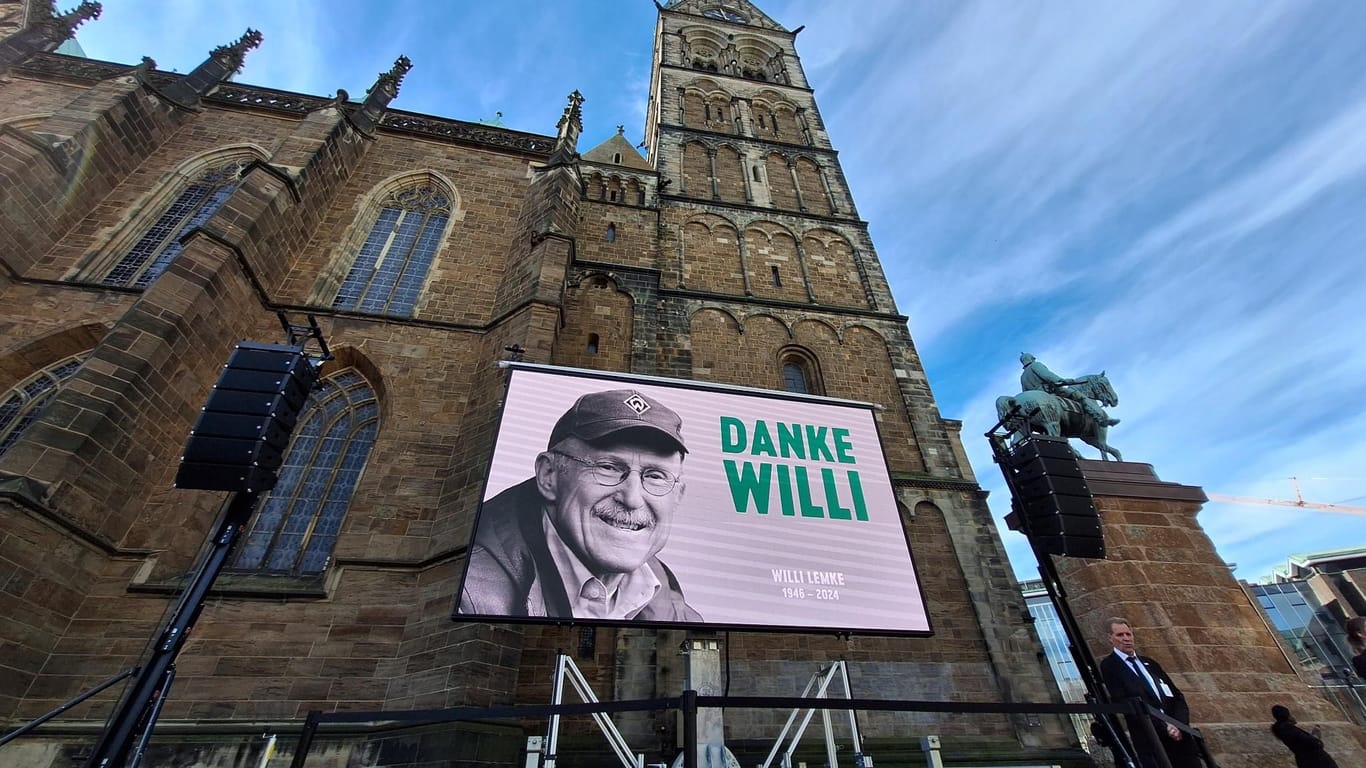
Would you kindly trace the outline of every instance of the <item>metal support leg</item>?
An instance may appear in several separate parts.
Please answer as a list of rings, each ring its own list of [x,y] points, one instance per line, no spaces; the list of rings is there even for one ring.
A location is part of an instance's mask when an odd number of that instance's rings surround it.
[[[114,676],[95,687],[79,695],[32,721],[0,737],[0,747],[21,736],[105,690],[128,677],[133,676],[139,671],[135,666]]]
[[[693,690],[687,690],[682,693],[681,700],[681,709],[683,717],[684,755],[683,768],[698,768],[697,753],[698,737],[697,716],[698,712],[697,701],[697,692]]]
[[[148,717],[148,725],[143,729],[137,745],[133,753],[130,763],[130,768],[137,768],[144,755],[152,733],[151,723],[155,723],[164,705],[175,676],[175,666],[171,665],[163,676],[161,685],[157,689]]]
[[[303,768],[320,723],[321,710],[312,710],[308,714],[295,749],[290,768]]]
[[[208,593],[254,508],[259,494],[244,492],[235,494],[222,517],[209,549],[166,624],[136,680],[115,711],[86,764],[87,768],[125,768],[140,733],[153,729],[159,709],[157,692],[167,683],[165,678],[188,639],[188,635],[201,612]]]

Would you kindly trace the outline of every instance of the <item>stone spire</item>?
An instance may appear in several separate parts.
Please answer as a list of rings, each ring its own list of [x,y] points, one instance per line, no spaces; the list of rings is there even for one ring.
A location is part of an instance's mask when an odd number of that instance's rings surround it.
[[[0,42],[0,70],[6,69],[37,53],[52,51],[74,36],[76,29],[87,20],[96,19],[101,15],[102,5],[92,0],[86,0],[77,7],[65,13],[57,14],[52,3],[35,3],[33,20],[28,27]]]
[[[91,0],[84,0],[79,6],[65,13],[58,15],[52,5],[48,6],[47,17],[38,23],[48,26],[59,44],[73,37],[77,28],[87,20],[98,19],[102,11],[101,3]]]
[[[351,114],[349,119],[356,128],[368,136],[373,135],[389,104],[398,94],[403,79],[413,66],[411,61],[406,55],[400,55],[390,70],[380,73],[375,83],[367,92],[367,96],[359,110]]]
[[[568,104],[561,118],[557,124],[557,141],[548,164],[552,166],[571,162],[577,158],[577,142],[582,130],[582,120],[581,107],[585,98],[576,90],[568,96]]]
[[[189,109],[195,109],[199,99],[230,78],[242,68],[247,52],[258,47],[263,40],[263,35],[258,31],[248,28],[242,37],[232,44],[217,47],[210,52],[208,58],[183,78],[165,89],[161,94],[176,105]]]
[[[258,31],[248,28],[243,36],[232,45],[216,47],[210,54],[211,58],[230,70],[230,76],[240,71],[244,63],[245,57],[248,51],[259,47],[263,39],[263,35]]]

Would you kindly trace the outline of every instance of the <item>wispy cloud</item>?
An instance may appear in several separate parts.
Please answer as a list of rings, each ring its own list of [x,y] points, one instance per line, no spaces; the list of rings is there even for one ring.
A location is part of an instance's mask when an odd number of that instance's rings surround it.
[[[1366,420],[1348,405],[1366,397],[1366,361],[1357,338],[1366,318],[1366,230],[1355,213],[1365,199],[1362,50],[1349,30],[1364,19],[1323,5],[1212,3],[1066,3],[1024,7],[987,3],[916,6],[866,27],[856,41],[834,41],[812,75],[841,157],[947,414],[964,418],[968,454],[1002,514],[1005,494],[980,434],[994,419],[994,397],[1018,391],[1016,353],[1028,349],[1069,375],[1106,368],[1124,400],[1110,440],[1134,460],[1152,462],[1164,478],[1231,494],[1288,495],[1287,475],[1300,472],[1339,475],[1337,499],[1366,493]],[[1201,516],[1224,557],[1239,561],[1241,577],[1259,576],[1291,552],[1366,542],[1366,525],[1360,517],[1269,506],[1252,509],[1211,503]],[[1021,536],[1006,533],[1011,553],[1026,575],[1030,559]]]

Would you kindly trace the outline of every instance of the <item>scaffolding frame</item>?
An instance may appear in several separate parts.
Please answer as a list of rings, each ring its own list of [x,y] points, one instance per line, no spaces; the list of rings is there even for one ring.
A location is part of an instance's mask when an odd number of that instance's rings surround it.
[[[770,768],[775,757],[782,750],[781,768],[791,768],[791,758],[816,711],[816,707],[806,708],[794,708],[767,757],[759,768]],[[841,659],[814,672],[799,698],[827,699],[831,684],[838,677],[843,686],[843,699],[852,701],[853,697],[849,680],[846,661]],[[820,708],[826,745],[827,765],[831,768],[838,768],[837,751],[830,708]],[[873,762],[863,753],[855,709],[842,710],[847,713],[852,736],[855,768],[870,768]],[[782,746],[799,714],[805,712],[785,750]]]
[[[562,705],[566,681],[573,687],[583,703],[598,705],[599,701],[588,682],[570,656],[561,652],[557,657],[553,681],[551,706]],[[634,753],[609,715],[603,712],[594,711],[591,716],[606,739],[610,747],[624,768],[644,768],[644,755]],[[550,715],[542,764],[543,768],[555,768],[556,764],[561,715],[557,712]]]

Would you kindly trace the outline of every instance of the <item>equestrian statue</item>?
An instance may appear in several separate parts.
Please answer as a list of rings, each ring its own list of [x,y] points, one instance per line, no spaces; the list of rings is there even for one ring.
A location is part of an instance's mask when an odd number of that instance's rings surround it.
[[[1078,438],[1101,451],[1102,461],[1112,455],[1116,461],[1122,460],[1120,452],[1106,442],[1108,428],[1118,424],[1120,420],[1110,418],[1100,406],[1116,407],[1119,399],[1104,372],[1071,379],[1058,376],[1028,352],[1019,356],[1023,369],[1021,375],[1021,394],[999,397],[996,402],[998,416],[1012,433],[1012,444],[1024,439],[1032,433],[1040,433],[1055,437]]]

